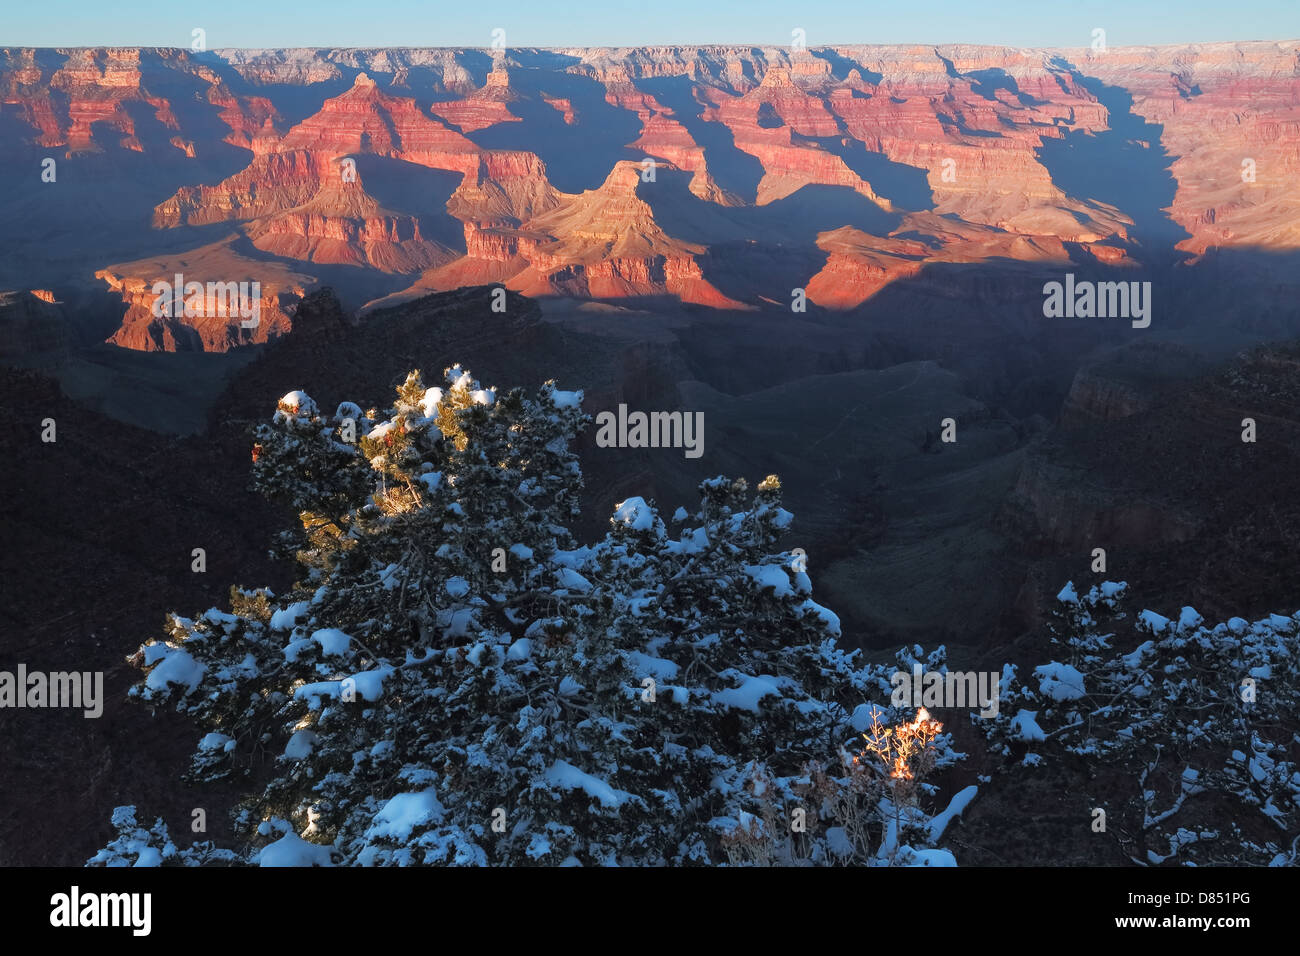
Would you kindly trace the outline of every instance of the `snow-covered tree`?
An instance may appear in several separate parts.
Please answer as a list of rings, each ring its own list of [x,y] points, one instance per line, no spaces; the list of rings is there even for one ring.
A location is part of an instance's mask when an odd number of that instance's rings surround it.
[[[115,809],[111,821],[118,835],[86,863],[89,867],[108,867],[179,865],[193,866],[208,865],[221,866],[239,862],[233,851],[217,848],[209,841],[198,842],[179,850],[171,839],[165,822],[159,817],[150,828],[137,824],[135,807],[123,806]]]
[[[888,700],[890,667],[868,666],[837,646],[839,619],[815,601],[803,562],[778,544],[792,523],[775,476],[750,489],[744,480],[705,480],[697,510],[678,509],[668,526],[652,502],[633,497],[618,504],[603,540],[580,546],[569,531],[582,480],[570,443],[586,422],[580,395],[546,384],[534,395],[484,389],[456,366],[441,387],[428,387],[412,372],[383,416],[347,402],[325,417],[307,395],[293,391],[256,435],[255,484],[296,508],[303,526],[285,541],[305,571],[292,593],[232,589],[232,611],[170,618],[165,639],[143,645],[136,660],[147,673],[134,695],[191,716],[202,728],[191,771],[198,781],[233,776],[258,784],[236,814],[241,861],[385,865],[430,864],[952,863],[935,844],[975,791],[968,787],[936,818],[926,811],[936,792],[924,774],[956,759],[948,737],[908,711],[874,711],[868,700]],[[131,848],[169,846],[165,831],[136,833],[133,811],[118,810],[125,831],[104,859],[127,859]],[[924,727],[910,778],[861,737],[898,741]],[[160,862],[196,862],[171,849]]]
[[[1149,866],[1162,863],[1296,865],[1300,833],[1300,717],[1300,615],[1270,617],[1251,623],[1238,617],[1210,627],[1194,609],[1185,606],[1175,622],[1146,609],[1137,616],[1130,647],[1120,647],[1115,625],[1127,618],[1120,605],[1127,592],[1126,583],[1105,582],[1080,595],[1071,582],[1059,593],[1053,640],[1064,658],[1034,668],[1032,682],[1019,683],[1008,669],[1003,682],[1003,705],[997,720],[984,725],[1001,752],[1027,747],[1021,766],[1039,767],[1047,760],[1068,765],[1079,784],[1080,826],[1090,825],[1098,808],[1105,812],[1105,830],[1135,862]]]

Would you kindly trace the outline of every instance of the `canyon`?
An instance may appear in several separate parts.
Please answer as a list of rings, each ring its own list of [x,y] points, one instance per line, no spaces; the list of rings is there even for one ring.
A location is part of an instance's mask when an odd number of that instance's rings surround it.
[[[449,362],[486,354],[476,372],[499,381],[565,376],[603,405],[700,411],[710,432],[707,461],[675,460],[628,448],[617,461],[587,439],[594,515],[615,495],[650,493],[680,503],[710,474],[782,470],[814,554],[829,556],[823,580],[859,644],[929,631],[994,643],[1036,618],[1004,614],[1026,587],[1024,553],[1086,553],[1091,539],[1178,545],[1204,532],[1204,523],[1154,490],[1119,503],[1061,456],[1078,450],[1061,435],[1114,434],[1162,409],[1160,397],[1254,347],[1300,335],[1300,222],[1290,184],[1300,164],[1300,42],[1279,41],[1140,48],[1031,50],[973,46],[697,47],[538,49],[0,50],[0,195],[11,212],[0,238],[0,347],[6,362],[53,377],[65,393],[105,416],[179,436],[211,433],[214,415],[254,418],[227,390],[269,346],[306,336],[285,372],[300,385],[341,361],[371,363],[349,381],[376,401],[415,351],[395,341],[393,356],[359,355],[393,316],[460,316],[469,301],[498,303],[441,340]],[[227,316],[157,315],[152,287],[177,273],[200,282],[259,282],[261,315],[252,329]],[[1045,312],[1046,290],[1077,281],[1151,290],[1134,325]],[[973,610],[961,604],[990,559],[1006,566]],[[330,354],[318,317],[338,314],[326,324],[354,330],[344,357]],[[959,448],[936,455],[932,434],[948,416],[961,423]]]
[[[710,433],[707,461],[675,461],[630,448],[616,462],[588,439],[593,513],[604,514],[607,496],[649,492],[679,503],[709,474],[782,469],[814,553],[831,556],[823,580],[859,643],[919,631],[982,631],[995,641],[1033,618],[1000,619],[1026,584],[1015,548],[1075,553],[1096,536],[1181,544],[1204,526],[1154,492],[1120,503],[1044,453],[1057,437],[1154,415],[1162,391],[1203,376],[1244,349],[1300,334],[1297,202],[1289,189],[1300,156],[1300,43],[1285,41],[1110,49],[1032,50],[972,46],[666,47],[615,49],[270,49],[8,49],[0,51],[0,194],[15,213],[0,231],[0,341],[5,361],[54,377],[65,393],[107,416],[178,435],[205,434],[229,407],[229,384],[268,346],[310,332],[285,374],[308,379],[349,360],[391,315],[443,315],[504,289],[511,316],[486,311],[444,338],[447,362],[491,354],[475,371],[501,381],[565,375],[603,405],[701,411]],[[253,329],[225,316],[156,315],[152,284],[180,273],[199,282],[260,282],[262,315]],[[1151,289],[1141,324],[1047,316],[1044,293],[1077,279]],[[395,342],[395,354],[346,379],[376,400],[414,351]],[[971,581],[994,555],[1015,566],[969,610],[945,576]],[[322,294],[355,336],[344,357],[330,355],[318,328]],[[948,415],[961,422],[960,451],[935,456],[931,434]],[[869,552],[881,587],[860,586]]]
[[[1059,272],[1088,266],[1116,276],[1142,268],[1190,269],[1247,251],[1274,283],[1292,284],[1281,255],[1300,243],[1292,183],[1300,165],[1300,47],[1292,41],[1106,50],[1031,50],[968,46],[688,47],[631,49],[347,50],[6,49],[0,52],[0,164],[13,171],[0,191],[14,215],[0,237],[0,288],[105,289],[122,301],[121,321],[108,340],[131,349],[225,351],[288,333],[295,303],[308,290],[330,284],[355,309],[389,306],[437,291],[493,283],[535,298],[613,302],[662,301],[727,310],[788,308],[798,288],[816,309],[852,312],[892,283],[921,281],[939,265],[1031,263]],[[221,279],[256,278],[279,291],[275,317],[258,336],[142,319],[138,289],[196,256]],[[53,159],[57,177],[43,182],[42,162]]]
[[[904,643],[949,644],[954,662],[997,670],[1009,652],[1039,642],[1061,584],[1086,577],[1095,547],[1106,549],[1109,574],[1166,614],[1187,603],[1217,620],[1295,605],[1293,541],[1300,532],[1300,367],[1292,341],[1300,335],[1300,41],[1035,50],[972,46],[676,46],[610,49],[0,49],[0,415],[6,463],[4,576],[17,596],[0,625],[0,647],[13,659],[107,674],[106,719],[78,738],[57,712],[37,715],[53,747],[4,742],[0,755],[26,772],[0,784],[0,861],[36,861],[65,819],[84,820],[60,862],[78,862],[104,841],[105,807],[129,793],[182,820],[198,797],[163,786],[183,763],[189,729],[124,704],[133,671],[123,657],[159,629],[163,613],[225,605],[230,582],[288,587],[293,568],[268,557],[272,531],[292,518],[248,490],[250,425],[268,418],[281,394],[300,388],[321,403],[383,404],[413,367],[431,377],[459,362],[486,385],[581,388],[594,423],[578,441],[585,482],[578,532],[587,540],[604,533],[614,502],[638,494],[671,515],[709,477],[779,474],[819,600],[841,616],[845,644],[881,656]],[[602,446],[595,422],[621,408],[699,415],[709,439],[699,459],[672,448]],[[1045,287],[1066,278],[1149,287],[1150,324],[1044,315]],[[153,314],[153,284],[179,273],[198,282],[259,282],[261,319]],[[34,422],[58,420],[58,444],[41,444]],[[188,553],[205,546],[211,572],[191,574]],[[1239,440],[1246,415],[1260,420],[1259,445]],[[937,440],[944,420],[956,422],[956,443]]]

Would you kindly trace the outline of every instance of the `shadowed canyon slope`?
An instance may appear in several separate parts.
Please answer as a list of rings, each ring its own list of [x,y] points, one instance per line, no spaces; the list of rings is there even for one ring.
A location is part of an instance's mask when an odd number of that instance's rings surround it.
[[[731,310],[789,306],[796,288],[817,308],[850,310],[938,265],[1019,262],[1105,270],[1122,279],[1141,269],[1193,268],[1243,249],[1285,254],[1300,243],[1294,183],[1300,160],[1300,44],[1258,41],[1151,48],[1032,50],[966,46],[852,46],[809,49],[726,47],[483,51],[463,49],[347,50],[4,49],[0,53],[2,199],[15,212],[0,235],[1,289],[108,289],[122,298],[122,321],[110,340],[132,349],[219,351],[284,335],[303,294],[321,283],[338,289],[346,307],[391,305],[432,292],[495,282],[528,296],[612,301],[661,300]],[[269,319],[256,334],[218,328],[211,315],[159,317],[142,308],[152,282],[181,272],[196,257],[211,280],[261,279]],[[1287,282],[1281,261],[1264,270]]]

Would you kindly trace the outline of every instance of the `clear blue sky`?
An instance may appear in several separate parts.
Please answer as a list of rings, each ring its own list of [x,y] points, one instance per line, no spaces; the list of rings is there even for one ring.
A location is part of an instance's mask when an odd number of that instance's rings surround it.
[[[268,0],[225,0],[199,3],[165,0],[8,0],[0,29],[0,46],[190,46],[192,29],[204,28],[208,47],[353,46],[490,46],[494,27],[504,29],[507,46],[580,46],[730,43],[781,45],[789,43],[792,28],[804,28],[809,46],[853,43],[960,42],[1022,46],[1088,47],[1094,27],[1104,28],[1108,46],[1255,39],[1300,39],[1300,0],[888,0],[751,0],[546,0],[491,2],[468,0],[322,0],[289,4]]]

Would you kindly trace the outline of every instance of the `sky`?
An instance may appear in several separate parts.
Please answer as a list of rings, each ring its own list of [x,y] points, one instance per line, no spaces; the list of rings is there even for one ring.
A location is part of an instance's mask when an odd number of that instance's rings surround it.
[[[1102,28],[1109,47],[1223,40],[1300,39],[1300,0],[933,0],[750,0],[545,0],[482,2],[430,0],[319,0],[287,4],[266,0],[226,0],[198,3],[169,0],[51,0],[22,3],[10,0],[0,27],[0,46],[191,46],[194,29],[203,29],[206,48],[312,46],[422,46],[491,47],[495,29],[503,29],[506,47],[639,46],[670,44],[790,44],[793,30],[804,29],[807,46],[865,43],[968,43],[1031,47],[1088,47],[1095,28]]]

